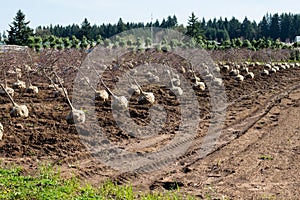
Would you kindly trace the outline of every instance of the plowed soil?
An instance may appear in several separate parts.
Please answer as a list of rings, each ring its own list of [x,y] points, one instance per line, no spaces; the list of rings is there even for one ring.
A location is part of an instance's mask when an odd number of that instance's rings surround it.
[[[263,67],[250,67],[255,75],[255,79],[247,79],[241,83],[236,81],[226,73],[221,73],[227,97],[226,118],[221,136],[214,150],[205,157],[199,157],[198,153],[203,137],[206,133],[210,122],[210,103],[208,91],[196,91],[202,120],[199,126],[199,130],[189,150],[175,162],[158,170],[142,173],[123,173],[115,170],[94,159],[80,139],[75,126],[67,124],[65,118],[70,110],[63,96],[54,97],[53,89],[48,89],[49,81],[34,74],[32,84],[39,87],[39,94],[29,94],[22,90],[15,90],[14,102],[27,105],[29,112],[29,118],[11,118],[9,112],[12,105],[6,96],[0,96],[0,121],[4,127],[4,134],[3,139],[0,143],[0,151],[1,165],[20,165],[24,167],[24,173],[32,173],[43,163],[50,163],[56,166],[60,166],[62,175],[67,177],[75,175],[86,181],[97,184],[109,179],[114,180],[121,184],[131,184],[136,191],[147,191],[152,190],[165,191],[179,187],[182,193],[195,195],[200,198],[221,199],[225,196],[229,199],[298,199],[300,194],[300,98],[300,68],[291,68],[266,76],[259,75]],[[95,101],[98,122],[110,141],[123,148],[129,149],[133,152],[148,152],[155,151],[163,146],[174,137],[180,120],[178,102],[175,96],[170,94],[167,86],[151,85],[144,85],[143,89],[154,93],[158,104],[163,105],[169,115],[162,130],[157,137],[144,141],[136,138],[118,128],[111,111],[110,100],[107,102]],[[151,105],[140,105],[137,101],[138,96],[134,94],[130,100],[130,114],[138,125],[146,125],[151,117],[148,112]],[[72,94],[72,84],[77,73],[76,69],[71,67],[68,72],[65,68],[58,73],[64,80],[69,93]],[[103,77],[111,89],[118,80],[114,79],[121,73],[116,71],[113,78],[109,72]],[[14,78],[8,75],[8,86],[14,82]],[[180,61],[175,59],[173,65],[178,68]],[[162,58],[165,53],[159,53],[155,57]],[[90,126],[88,121],[84,126]]]

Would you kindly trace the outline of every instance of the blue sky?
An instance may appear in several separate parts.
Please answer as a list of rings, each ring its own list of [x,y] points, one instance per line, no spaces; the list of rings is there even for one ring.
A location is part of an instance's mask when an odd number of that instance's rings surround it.
[[[30,20],[30,26],[34,28],[39,25],[44,25],[57,24],[66,25],[74,23],[81,24],[85,17],[93,24],[112,23],[116,23],[120,17],[126,22],[147,22],[151,21],[151,14],[153,14],[153,18],[160,21],[170,15],[176,15],[178,19],[179,23],[186,24],[188,19],[193,11],[198,18],[206,17],[206,19],[224,17],[229,19],[233,16],[237,17],[241,22],[246,15],[251,20],[260,21],[263,16],[267,13],[281,13],[283,12],[300,13],[300,6],[298,0],[251,0],[247,1],[243,0],[212,0],[208,1],[198,0],[151,0],[149,1],[141,0],[55,0],[5,0],[1,2],[0,23],[0,29],[1,33],[9,28],[8,24],[12,22],[19,8],[25,13],[27,20]]]

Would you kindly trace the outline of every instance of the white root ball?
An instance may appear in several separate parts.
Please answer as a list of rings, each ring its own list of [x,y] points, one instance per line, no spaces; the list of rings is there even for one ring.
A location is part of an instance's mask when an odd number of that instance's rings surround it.
[[[177,96],[181,96],[183,94],[183,90],[179,87],[175,86],[171,87],[170,89],[172,92],[173,93]]]
[[[5,88],[8,94],[12,97],[14,96],[14,89],[10,88],[11,87],[7,87]],[[5,91],[2,89],[0,89],[0,93],[1,97],[2,95],[6,95]]]
[[[272,68],[271,64],[266,64],[265,67],[267,69],[271,69]]]
[[[158,76],[154,75],[148,79],[150,80],[148,81],[155,83],[155,82],[159,82],[160,80]]]
[[[206,67],[206,69],[203,69],[201,72],[202,76],[205,76],[211,73],[209,71]]]
[[[248,72],[245,76],[245,78],[253,79],[254,77],[254,73],[252,72]]]
[[[243,67],[242,69],[241,67],[241,72],[247,74],[249,71],[248,67]]]
[[[179,79],[180,78],[178,74],[173,74],[173,76],[175,79]]]
[[[286,67],[286,69],[289,69],[290,67],[291,66],[287,63],[284,63]]]
[[[2,124],[0,122],[0,140],[2,140],[4,132],[4,129]]]
[[[270,75],[272,73],[276,73],[277,72],[275,68],[271,68],[269,71]]]
[[[99,90],[101,91],[96,91],[95,94],[95,100],[106,101],[108,100],[109,96],[108,92],[105,90]]]
[[[180,80],[175,78],[174,78],[170,81],[169,86],[170,87],[171,87],[173,83],[174,86],[180,86]],[[171,82],[172,82],[172,83],[171,84]]]
[[[200,78],[195,75],[190,79],[194,82],[200,82],[202,80]]]
[[[21,78],[22,76],[22,74],[21,69],[17,68],[16,67],[15,71],[10,69],[10,71],[9,69],[6,73],[10,75],[15,75],[18,77],[16,78]]]
[[[239,75],[239,70],[237,69],[232,69],[229,73],[230,76],[235,76]]]
[[[263,70],[261,73],[261,75],[265,76],[269,75],[269,71],[267,70]]]
[[[218,73],[222,70],[217,66],[213,68],[213,72],[216,73]]]
[[[146,76],[146,77],[149,81],[150,82],[159,82],[160,78],[159,80],[159,77],[150,72],[147,72],[145,76]]]
[[[16,72],[14,70],[10,69],[5,73],[9,75],[14,75]]]
[[[187,76],[193,76],[193,70],[189,69],[187,72]]]
[[[33,86],[31,85],[26,88],[26,92],[29,93],[38,94],[39,91],[37,86]]]
[[[140,90],[138,86],[136,85],[131,85],[127,92],[130,94],[136,94],[140,95]]]
[[[221,69],[223,70],[221,71],[228,72],[230,70],[230,66],[228,65],[224,65]]]
[[[203,82],[195,82],[197,83],[193,84],[193,88],[196,89],[200,89],[201,91],[205,91],[205,83]]]
[[[59,85],[55,84],[50,84],[48,87],[48,89],[59,88]]]
[[[236,80],[239,82],[243,82],[244,80],[244,76],[243,76],[239,74],[239,75],[236,76],[235,79]]]
[[[208,82],[212,81],[214,78],[215,77],[211,74],[207,74],[209,75],[204,76],[204,80]]]
[[[82,110],[78,110],[74,109],[70,111],[66,118],[67,123],[70,124],[75,124],[84,123],[85,121],[85,114]]]
[[[148,78],[149,78],[153,76],[155,76],[150,72],[148,72],[144,75]]]
[[[153,93],[151,92],[143,92],[139,98],[138,102],[141,103],[147,103],[154,104],[155,100],[155,97]]]
[[[124,110],[128,108],[128,101],[125,96],[119,96],[121,97],[115,96],[112,99],[112,108],[118,110]]]
[[[278,71],[281,69],[277,66],[274,66],[274,70],[275,68],[277,72]]]
[[[211,83],[213,86],[221,87],[223,82],[221,78],[214,78]]]
[[[285,70],[286,68],[286,66],[284,65],[279,65],[279,67],[281,70]]]
[[[31,72],[29,71],[32,71],[32,68],[28,65],[26,63],[24,67],[25,71]]]
[[[184,74],[186,73],[186,69],[182,66],[181,67],[180,72]]]
[[[29,116],[29,112],[27,106],[25,105],[15,105],[11,110],[10,112],[10,116],[13,117],[21,117],[25,118]]]
[[[26,86],[25,82],[18,80],[17,82],[13,83],[12,88],[17,89],[25,89],[26,87]]]

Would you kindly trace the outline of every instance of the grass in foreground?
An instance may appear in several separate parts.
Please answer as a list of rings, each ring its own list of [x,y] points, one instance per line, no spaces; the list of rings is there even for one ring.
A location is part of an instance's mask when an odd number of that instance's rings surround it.
[[[155,193],[157,194],[135,194],[133,191],[131,186],[121,186],[109,181],[97,188],[90,185],[82,185],[79,180],[75,178],[67,179],[61,179],[59,171],[52,170],[54,169],[50,166],[42,166],[35,177],[28,175],[24,176],[20,167],[16,167],[8,169],[0,167],[0,199],[37,199],[53,199],[57,200],[64,199],[76,199],[80,200],[91,199],[112,199],[121,200],[143,199],[147,200],[158,199],[168,200],[187,199],[193,199],[195,198],[179,196],[178,190],[168,192],[165,194]]]

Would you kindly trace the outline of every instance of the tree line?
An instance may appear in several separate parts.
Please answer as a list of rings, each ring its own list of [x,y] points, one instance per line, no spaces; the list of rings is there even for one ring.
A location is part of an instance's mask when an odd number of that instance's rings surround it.
[[[70,40],[74,36],[79,39],[82,39],[84,35],[88,40],[92,40],[96,41],[100,37],[105,39],[127,30],[129,30],[137,28],[154,27],[169,28],[173,28],[178,26],[177,18],[174,14],[174,16],[168,16],[167,19],[163,19],[160,23],[157,19],[154,23],[150,22],[145,24],[142,22],[136,23],[130,22],[124,23],[121,17],[116,24],[111,24],[111,23],[99,25],[91,25],[91,24],[86,17],[83,22],[79,25],[75,24],[64,26],[58,25],[42,26],[38,26],[35,31],[35,35],[44,38],[50,35],[53,35],[57,37],[63,37],[61,38],[68,37]]]
[[[224,48],[229,47],[257,47],[267,48],[271,45],[280,45],[280,41],[287,42],[293,42],[295,36],[300,35],[300,15],[288,13],[278,14],[266,14],[260,22],[250,21],[247,17],[241,22],[233,16],[229,21],[227,18],[211,19],[207,20],[203,17],[200,21],[193,12],[189,18],[187,26],[179,25],[175,15],[167,17],[160,22],[158,21],[145,23],[141,22],[137,23],[129,22],[126,23],[120,18],[116,25],[111,23],[99,25],[91,25],[86,17],[80,25],[74,24],[66,26],[57,25],[43,26],[39,26],[34,30],[29,27],[29,21],[25,22],[25,15],[20,9],[10,26],[10,30],[7,31],[8,36],[3,34],[5,43],[10,44],[26,45],[34,43],[39,43],[43,42],[49,46],[60,46],[61,43],[72,47],[69,41],[73,41],[73,45],[78,46],[82,43],[84,43],[83,47],[88,44],[99,43],[110,37],[124,31],[136,28],[152,27],[171,28],[177,30],[194,38],[196,42],[203,46],[213,48],[218,44],[222,44]]]
[[[83,35],[87,37],[88,40],[96,40],[97,36],[100,35],[104,38],[108,38],[121,32],[132,29],[137,28],[151,27],[172,28],[176,29],[184,33],[191,33],[188,31],[191,27],[199,30],[194,31],[199,34],[197,35],[191,34],[191,36],[196,36],[200,35],[208,40],[215,40],[219,42],[230,39],[239,38],[251,40],[255,39],[266,38],[274,40],[278,39],[284,42],[293,42],[296,35],[300,35],[300,15],[298,14],[284,13],[280,15],[277,13],[272,15],[267,13],[260,22],[250,21],[246,16],[242,22],[241,22],[233,16],[229,21],[227,18],[211,19],[207,20],[203,17],[200,21],[193,12],[189,19],[187,27],[178,24],[177,17],[175,16],[169,16],[160,22],[157,19],[153,24],[152,22],[144,23],[143,22],[137,23],[124,23],[121,17],[116,24],[113,24],[91,25],[87,18],[85,18],[81,25],[74,24],[66,26],[57,25],[53,26],[40,26],[36,28],[36,34],[41,36],[48,35],[53,35],[57,37],[67,37],[71,38],[73,35],[77,38],[81,39]]]

